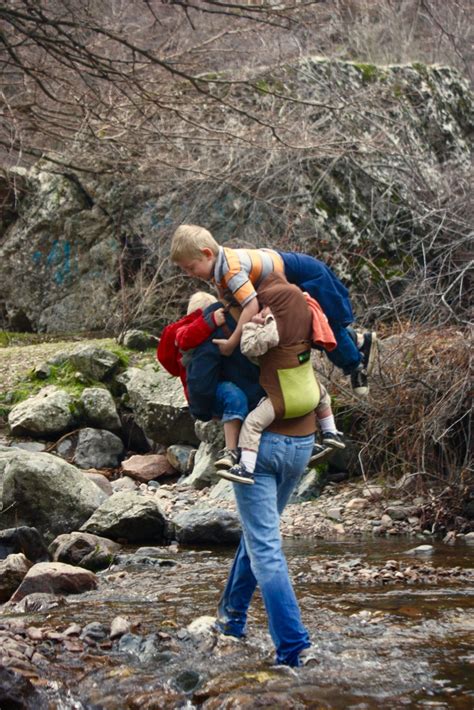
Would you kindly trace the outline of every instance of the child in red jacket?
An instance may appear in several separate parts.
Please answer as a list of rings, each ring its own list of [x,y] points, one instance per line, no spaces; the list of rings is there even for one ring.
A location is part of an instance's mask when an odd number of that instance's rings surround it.
[[[223,307],[210,312],[203,313],[208,306],[218,302],[215,297],[205,292],[196,292],[189,300],[186,316],[164,328],[157,349],[157,358],[161,365],[172,375],[180,377],[186,398],[189,402],[189,394],[187,384],[187,367],[193,355],[193,350],[206,341],[218,327],[225,326],[225,316]],[[239,461],[237,443],[242,423],[249,411],[247,395],[233,382],[219,382],[215,398],[215,415],[223,421],[225,449],[218,453],[218,461],[228,469]]]

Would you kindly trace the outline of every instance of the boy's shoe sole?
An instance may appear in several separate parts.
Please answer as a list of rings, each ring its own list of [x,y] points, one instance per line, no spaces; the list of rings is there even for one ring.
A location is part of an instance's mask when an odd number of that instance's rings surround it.
[[[334,452],[333,448],[329,446],[322,446],[320,451],[312,453],[308,462],[308,466],[310,467],[314,464],[323,462],[330,458]]]
[[[218,476],[230,481],[250,485],[254,484],[255,482],[253,478],[243,476],[234,474],[229,470],[221,469],[216,471]]]
[[[346,446],[345,442],[340,439],[325,438],[323,434],[322,439],[322,444],[325,446],[329,447],[334,450],[335,449],[337,449],[342,450],[346,448]]]

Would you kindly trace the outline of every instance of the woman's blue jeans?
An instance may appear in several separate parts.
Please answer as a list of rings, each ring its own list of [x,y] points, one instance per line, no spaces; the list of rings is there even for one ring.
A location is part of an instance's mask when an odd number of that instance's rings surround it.
[[[275,645],[278,663],[298,667],[298,657],[301,650],[310,646],[309,634],[302,622],[299,608],[289,576],[286,560],[282,550],[280,527],[280,516],[307,465],[314,442],[314,435],[293,438],[264,431],[260,444],[253,485],[234,484],[234,491],[242,524],[243,534],[223,593],[218,606],[218,627],[223,633],[239,637],[245,635],[248,608],[255,589],[258,584],[266,609],[270,634]]]

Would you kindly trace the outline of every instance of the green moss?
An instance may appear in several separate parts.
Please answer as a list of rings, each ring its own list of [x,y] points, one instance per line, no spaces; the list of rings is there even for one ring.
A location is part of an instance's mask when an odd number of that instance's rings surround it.
[[[425,64],[418,62],[413,62],[411,66],[417,71],[422,74],[425,75],[427,74],[427,67]]]
[[[363,81],[368,83],[373,82],[381,78],[381,72],[379,68],[372,64],[358,63],[354,63],[354,66],[358,69],[362,76]]]

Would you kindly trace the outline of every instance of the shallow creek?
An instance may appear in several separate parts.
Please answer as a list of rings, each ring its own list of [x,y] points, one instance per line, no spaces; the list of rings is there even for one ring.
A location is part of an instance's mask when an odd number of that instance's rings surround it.
[[[74,622],[83,627],[93,621],[108,625],[117,614],[129,618],[133,631],[118,641],[92,642],[84,648],[45,641],[40,649],[48,661],[41,679],[52,710],[167,708],[303,708],[347,710],[451,708],[469,710],[474,706],[474,583],[449,578],[440,583],[412,584],[376,581],[364,585],[349,576],[344,584],[319,581],[311,566],[323,561],[346,565],[348,570],[360,560],[366,565],[414,560],[407,552],[417,544],[411,539],[362,541],[286,540],[285,547],[305,622],[319,648],[319,665],[297,670],[272,666],[273,655],[261,600],[257,595],[251,609],[247,639],[239,642],[207,632],[190,636],[185,627],[199,616],[213,615],[232,555],[232,550],[156,549],[157,559],[147,556],[147,564],[120,564],[99,574],[99,590],[67,599],[67,604],[42,613],[27,614],[27,624],[61,632]],[[474,548],[466,544],[451,547],[435,544],[435,551],[425,560],[429,566],[467,569],[473,566]],[[0,621],[20,617],[4,610]]]

